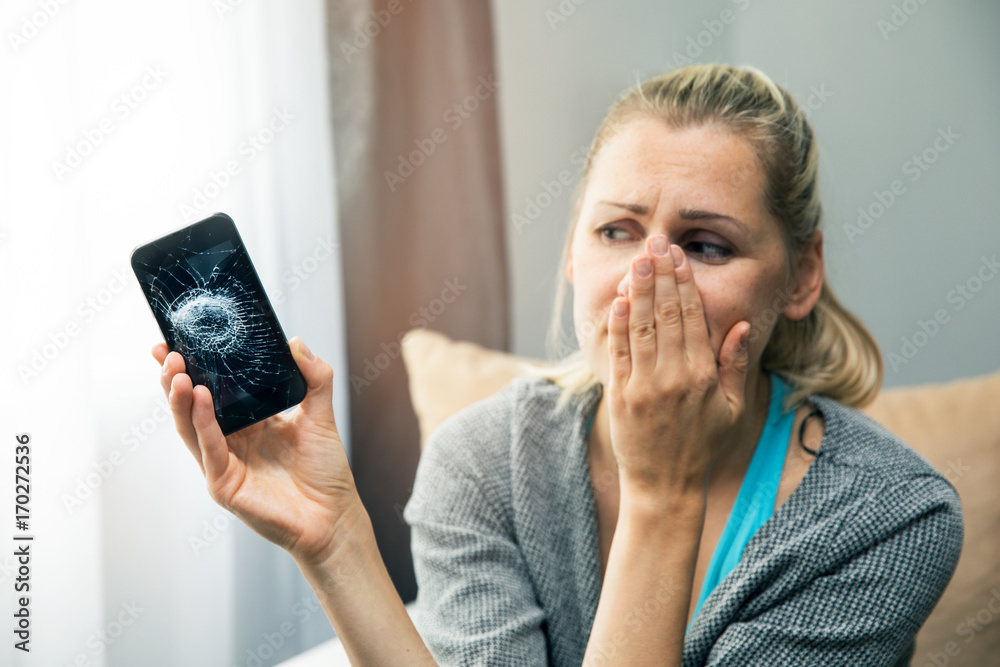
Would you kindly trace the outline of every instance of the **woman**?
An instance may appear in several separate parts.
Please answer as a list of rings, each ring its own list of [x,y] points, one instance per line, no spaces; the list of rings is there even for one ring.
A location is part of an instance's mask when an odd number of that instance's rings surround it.
[[[208,389],[192,387],[179,354],[155,347],[178,430],[204,471],[211,496],[268,539],[287,549],[315,590],[354,664],[442,664],[908,665],[915,635],[950,580],[962,546],[963,522],[956,490],[912,449],[853,409],[874,397],[882,377],[881,357],[869,333],[837,301],[824,281],[816,144],[805,116],[787,93],[755,69],[696,64],[645,82],[616,101],[591,147],[562,261],[572,296],[579,350],[554,369],[514,380],[495,395],[448,419],[428,440],[404,517],[410,523],[419,593],[414,627],[381,564],[367,515],[358,499],[331,411],[332,370],[295,338],[292,351],[310,385],[306,399],[291,417],[277,416],[224,438],[217,426]]]

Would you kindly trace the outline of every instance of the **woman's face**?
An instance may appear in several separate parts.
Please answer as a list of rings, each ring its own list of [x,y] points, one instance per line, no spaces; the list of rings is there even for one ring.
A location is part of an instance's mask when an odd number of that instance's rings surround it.
[[[818,297],[822,278],[822,235],[801,259],[798,291],[787,281],[787,260],[778,223],[762,208],[764,174],[748,142],[712,126],[674,130],[658,119],[646,118],[629,122],[602,150],[593,165],[572,240],[566,276],[574,286],[574,321],[579,343],[594,374],[607,386],[609,375],[607,327],[609,311],[635,256],[646,252],[646,237],[664,233],[669,243],[679,245],[688,257],[704,308],[711,346],[716,358],[730,329],[743,320],[750,322],[749,373],[758,373],[759,359],[779,313],[795,319],[806,316]]]

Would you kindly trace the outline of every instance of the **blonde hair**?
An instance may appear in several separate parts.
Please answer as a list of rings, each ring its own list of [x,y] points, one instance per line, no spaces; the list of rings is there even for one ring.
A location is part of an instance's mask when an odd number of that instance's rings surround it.
[[[573,214],[562,253],[554,310],[547,341],[550,356],[559,359],[554,363],[527,369],[526,374],[548,378],[563,389],[558,403],[563,404],[574,394],[585,392],[599,382],[580,350],[563,342],[562,314],[567,284],[565,270],[589,175],[600,150],[632,120],[651,117],[665,121],[673,130],[710,125],[744,138],[752,147],[765,174],[763,201],[766,211],[780,224],[788,261],[788,278],[793,278],[798,262],[793,260],[814,238],[823,214],[817,185],[818,149],[807,117],[789,93],[756,68],[716,64],[697,64],[674,70],[648,80],[626,91],[612,106],[593,139],[577,191]],[[810,314],[800,320],[790,320],[781,314],[780,298],[759,317],[777,319],[761,359],[761,369],[778,373],[793,387],[785,406],[794,405],[812,393],[825,395],[852,407],[861,407],[875,398],[883,378],[883,362],[877,343],[861,322],[839,303],[824,276],[820,297]],[[751,339],[757,332],[759,322],[752,322]]]

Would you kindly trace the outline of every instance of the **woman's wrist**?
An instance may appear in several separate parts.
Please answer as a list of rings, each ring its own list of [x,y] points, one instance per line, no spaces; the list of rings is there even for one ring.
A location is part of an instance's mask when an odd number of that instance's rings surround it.
[[[363,567],[371,565],[373,557],[376,563],[381,561],[370,518],[358,497],[355,502],[349,503],[336,522],[331,528],[331,535],[328,548],[321,553],[313,554],[299,554],[290,549],[292,557],[306,576],[311,579],[315,578],[326,590],[328,586],[339,586],[349,579],[357,576]]]
[[[332,548],[321,558],[293,557],[324,609],[352,664],[361,665],[405,664],[430,666],[436,664],[409,617],[382,560],[375,538],[370,519],[359,501],[338,523]]]
[[[609,646],[619,647],[614,659],[621,664],[648,664],[655,656],[655,664],[680,665],[682,657],[685,625],[691,598],[695,566],[704,523],[706,503],[703,488],[687,492],[670,492],[644,484],[635,485],[620,476],[620,495],[617,522],[602,585],[601,596],[588,643],[584,664],[596,664],[604,659]],[[645,611],[643,623],[635,623],[636,609]]]
[[[619,522],[624,518],[641,523],[657,523],[662,521],[664,517],[670,517],[672,523],[681,522],[700,526],[703,522],[707,501],[704,483],[666,484],[650,484],[647,479],[637,480],[622,473],[619,480],[620,493],[619,508]]]

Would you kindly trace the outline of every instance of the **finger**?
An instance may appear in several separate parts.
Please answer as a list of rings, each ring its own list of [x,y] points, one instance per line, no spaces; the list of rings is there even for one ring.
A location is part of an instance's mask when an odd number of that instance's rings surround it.
[[[730,405],[732,415],[734,419],[743,413],[745,406],[746,382],[749,355],[748,344],[748,339],[750,324],[744,320],[732,327],[724,340],[720,354],[720,386]]]
[[[608,329],[609,353],[609,380],[612,385],[618,387],[624,387],[627,383],[631,374],[631,363],[629,333],[629,302],[627,298],[619,297],[614,300],[609,314]]]
[[[307,394],[301,405],[302,411],[311,418],[327,423],[334,424],[334,419],[332,404],[333,388],[332,389],[333,369],[327,363],[313,353],[309,349],[300,338],[296,336],[289,341],[294,359],[307,383]]]
[[[161,385],[166,395],[169,395],[173,377],[179,373],[184,373],[186,370],[186,365],[182,355],[175,352],[167,354],[162,364],[161,371]]]
[[[629,349],[632,366],[630,376],[652,373],[656,362],[657,343],[656,338],[656,324],[653,305],[655,286],[655,278],[652,258],[647,253],[641,253],[632,260],[630,270],[629,298]],[[643,266],[648,267],[649,274],[642,275]]]
[[[693,270],[682,249],[677,245],[672,245],[670,251],[673,261],[676,287],[679,299],[685,349],[693,361],[715,364],[715,357],[710,345],[707,324],[703,304],[694,279]]]
[[[207,479],[210,484],[217,482],[223,475],[228,467],[229,459],[229,451],[227,443],[216,418],[211,391],[205,385],[199,385],[194,388],[191,413],[192,423],[196,431],[198,445],[202,453],[202,459]]]
[[[651,363],[651,371],[659,373],[673,364],[675,369],[678,356],[684,354],[685,338],[680,311],[681,302],[676,283],[675,272],[675,262],[670,251],[670,245],[666,236],[657,234],[647,238],[647,248],[653,255],[655,271],[653,309],[655,324],[655,345],[658,353]]]
[[[168,391],[168,402],[174,418],[175,428],[188,449],[195,458],[204,475],[205,473],[202,453],[199,447],[197,435],[191,419],[192,401],[192,383],[189,376],[185,373],[178,373],[173,376],[173,380]]]
[[[166,357],[169,352],[169,348],[165,342],[161,342],[154,345],[151,350],[154,359],[162,366]]]

